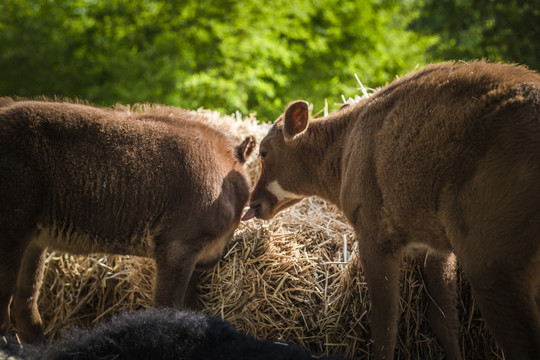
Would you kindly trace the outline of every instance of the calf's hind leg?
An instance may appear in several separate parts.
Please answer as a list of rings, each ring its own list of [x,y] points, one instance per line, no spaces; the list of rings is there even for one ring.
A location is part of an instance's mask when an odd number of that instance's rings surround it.
[[[15,237],[15,240],[8,239],[5,234],[0,233],[0,335],[5,335],[8,331],[10,327],[10,315],[9,308],[12,296],[14,292],[17,280],[19,270],[25,246],[29,242],[24,240],[25,237]]]
[[[41,201],[42,187],[38,180],[39,176],[35,172],[34,167],[18,157],[10,155],[10,149],[2,149],[0,160],[0,332],[4,335],[10,326],[9,305],[17,283],[22,260],[26,249],[35,235],[37,219],[41,208]]]
[[[537,359],[540,352],[540,314],[536,298],[540,277],[540,249],[536,249],[536,257],[532,254],[524,254],[518,256],[509,249],[496,261],[486,259],[480,262],[473,256],[461,256],[461,261],[465,273],[471,284],[472,293],[477,302],[482,316],[491,332],[502,349],[506,359]],[[519,240],[508,242],[515,245]]]
[[[486,285],[483,281],[471,280],[472,292],[477,301],[482,315],[503,351],[506,359],[537,359],[540,352],[540,315],[534,297],[530,295],[530,290],[518,283],[513,279],[505,278],[510,274],[506,271],[499,274],[498,279],[490,279]],[[509,276],[521,276],[523,275],[512,271]]]
[[[12,314],[18,334],[24,342],[30,343],[43,340],[42,320],[38,308],[38,299],[43,277],[46,250],[35,244],[31,243],[26,250],[21,264],[16,287],[12,303]]]
[[[494,155],[479,165],[475,176],[468,185],[463,187],[461,196],[456,197],[456,205],[452,210],[448,229],[456,254],[471,285],[472,293],[477,302],[481,314],[494,337],[502,349],[506,359],[538,359],[540,352],[540,315],[536,299],[537,288],[540,282],[540,194],[537,189],[540,178],[538,158],[527,155],[509,157],[515,147],[493,147]]]

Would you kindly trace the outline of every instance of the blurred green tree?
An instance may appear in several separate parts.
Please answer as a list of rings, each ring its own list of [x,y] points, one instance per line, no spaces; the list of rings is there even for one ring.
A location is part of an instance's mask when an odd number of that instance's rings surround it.
[[[239,110],[244,113],[256,111],[261,120],[273,120],[290,100],[303,97],[321,108],[326,97],[332,103],[338,101],[341,94],[352,96],[358,93],[355,72],[366,85],[373,87],[381,85],[425,62],[424,50],[435,41],[433,36],[421,35],[404,29],[417,13],[393,0],[277,0],[266,2],[255,0],[159,0],[3,0],[0,4],[0,95],[33,97],[41,95],[52,96],[80,97],[101,105],[110,105],[115,103],[156,102],[188,108],[203,107],[229,113]]]
[[[410,29],[426,34],[439,34],[440,40],[428,50],[431,60],[452,59],[466,60],[483,58],[495,61],[515,62],[525,64],[534,69],[540,70],[540,0],[482,0],[476,1],[454,0],[415,0],[417,9],[420,13],[418,18],[411,23]]]

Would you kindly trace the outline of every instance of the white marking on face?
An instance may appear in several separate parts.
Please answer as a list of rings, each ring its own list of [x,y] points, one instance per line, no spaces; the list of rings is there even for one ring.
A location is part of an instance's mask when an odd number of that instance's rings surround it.
[[[279,202],[285,199],[300,199],[304,197],[304,196],[287,191],[283,189],[280,185],[277,180],[274,180],[267,186],[267,190],[275,196]]]

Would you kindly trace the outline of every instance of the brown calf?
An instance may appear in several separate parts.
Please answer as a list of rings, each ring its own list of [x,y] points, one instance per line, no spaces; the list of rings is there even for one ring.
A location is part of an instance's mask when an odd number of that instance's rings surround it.
[[[2,101],[0,109],[0,327],[2,334],[6,332],[10,323],[9,304],[13,296],[11,309],[16,329],[24,341],[30,342],[42,337],[41,319],[36,305],[42,279],[44,259],[47,247],[79,254],[98,252],[135,255],[155,258],[157,270],[154,292],[154,305],[183,307],[188,284],[196,280],[194,270],[215,264],[239,223],[242,210],[249,198],[249,181],[242,166],[254,146],[254,138],[248,137],[239,145],[220,132],[200,122],[190,112],[174,110],[172,114],[166,108],[156,108],[150,112],[133,113],[103,109],[77,104],[29,101],[21,102]]]
[[[392,359],[397,331],[400,263],[405,251],[419,247],[426,259],[424,271],[429,294],[434,301],[428,310],[428,318],[449,359],[461,359],[457,336],[456,293],[454,252],[461,263],[486,322],[508,359],[538,359],[540,349],[540,75],[517,66],[476,62],[459,65],[448,63],[429,66],[418,72],[395,81],[359,103],[320,119],[310,120],[308,106],[304,101],[293,102],[275,123],[261,143],[262,174],[252,194],[250,208],[243,218],[271,219],[275,214],[307,196],[317,195],[336,204],[353,225],[358,238],[361,259],[370,292],[372,305],[372,327],[376,359]]]

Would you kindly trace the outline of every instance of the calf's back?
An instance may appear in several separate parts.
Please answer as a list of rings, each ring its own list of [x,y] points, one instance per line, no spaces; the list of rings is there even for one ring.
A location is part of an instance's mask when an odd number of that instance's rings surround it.
[[[21,102],[0,112],[2,159],[7,164],[19,163],[16,167],[4,166],[5,179],[1,186],[6,197],[20,188],[35,194],[28,216],[38,222],[44,242],[69,251],[106,251],[147,255],[151,244],[139,240],[174,223],[182,234],[196,234],[205,228],[209,232],[219,232],[230,225],[247,199],[248,186],[241,165],[234,155],[234,147],[227,137],[193,119],[169,119],[147,114],[133,114],[68,103]],[[224,218],[217,217],[225,198],[236,207],[222,213]],[[197,219],[187,224],[181,219]]]

